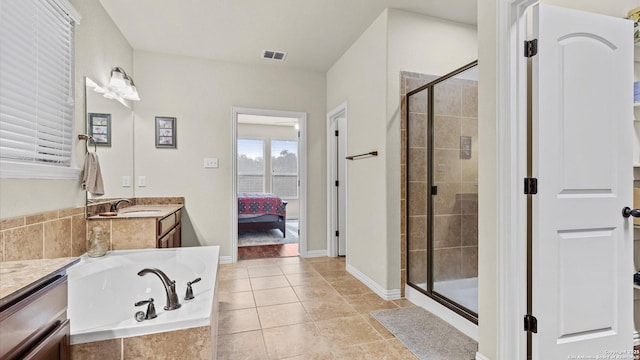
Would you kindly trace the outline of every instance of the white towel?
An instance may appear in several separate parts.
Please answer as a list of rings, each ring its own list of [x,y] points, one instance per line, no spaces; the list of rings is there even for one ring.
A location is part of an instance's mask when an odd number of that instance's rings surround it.
[[[86,154],[83,172],[83,187],[94,196],[100,196],[104,195],[104,186],[100,168],[99,160],[96,153],[90,152]]]

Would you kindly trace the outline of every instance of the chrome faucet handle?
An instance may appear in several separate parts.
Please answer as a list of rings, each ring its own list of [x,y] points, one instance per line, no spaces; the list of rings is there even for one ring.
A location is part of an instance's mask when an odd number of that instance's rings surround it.
[[[136,302],[134,305],[137,306],[141,306],[147,304],[148,304],[147,310],[144,319],[149,320],[157,317],[155,308],[154,303],[154,299],[152,298],[147,299],[149,300],[144,300]]]
[[[189,282],[187,282],[187,286],[185,298],[183,299],[187,300],[190,300],[194,298],[192,287],[191,285],[200,281],[202,279],[199,277]]]

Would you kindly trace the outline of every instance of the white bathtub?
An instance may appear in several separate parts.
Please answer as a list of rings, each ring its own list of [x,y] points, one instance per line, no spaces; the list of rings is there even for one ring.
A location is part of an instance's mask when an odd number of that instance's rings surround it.
[[[123,338],[211,325],[219,250],[219,246],[200,247],[110,251],[105,257],[91,258],[84,254],[79,262],[67,270],[68,278],[68,315],[71,321],[71,345],[117,338]],[[159,268],[172,280],[176,280],[176,290],[182,307],[168,312],[163,309],[166,303],[166,294],[162,281],[155,274],[136,275],[143,268]],[[134,302],[153,298],[157,314],[157,318],[140,322],[135,321],[134,314],[138,311],[146,311],[146,306],[135,307]],[[201,281],[191,285],[196,299],[184,300],[187,282],[195,279],[201,277]]]

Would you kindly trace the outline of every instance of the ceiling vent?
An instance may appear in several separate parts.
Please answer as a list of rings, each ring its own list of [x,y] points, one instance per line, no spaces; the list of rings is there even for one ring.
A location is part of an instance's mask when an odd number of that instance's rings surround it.
[[[275,51],[271,50],[263,50],[262,54],[262,58],[271,60],[284,61],[287,54],[286,52]]]

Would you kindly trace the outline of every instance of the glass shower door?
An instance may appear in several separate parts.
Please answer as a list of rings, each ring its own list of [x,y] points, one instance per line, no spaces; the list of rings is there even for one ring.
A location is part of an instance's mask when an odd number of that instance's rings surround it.
[[[433,86],[433,166],[431,176],[434,186],[431,197],[433,213],[432,253],[433,291],[446,298],[477,314],[478,223],[477,188],[478,175],[477,122],[477,89],[476,66],[438,83]]]

